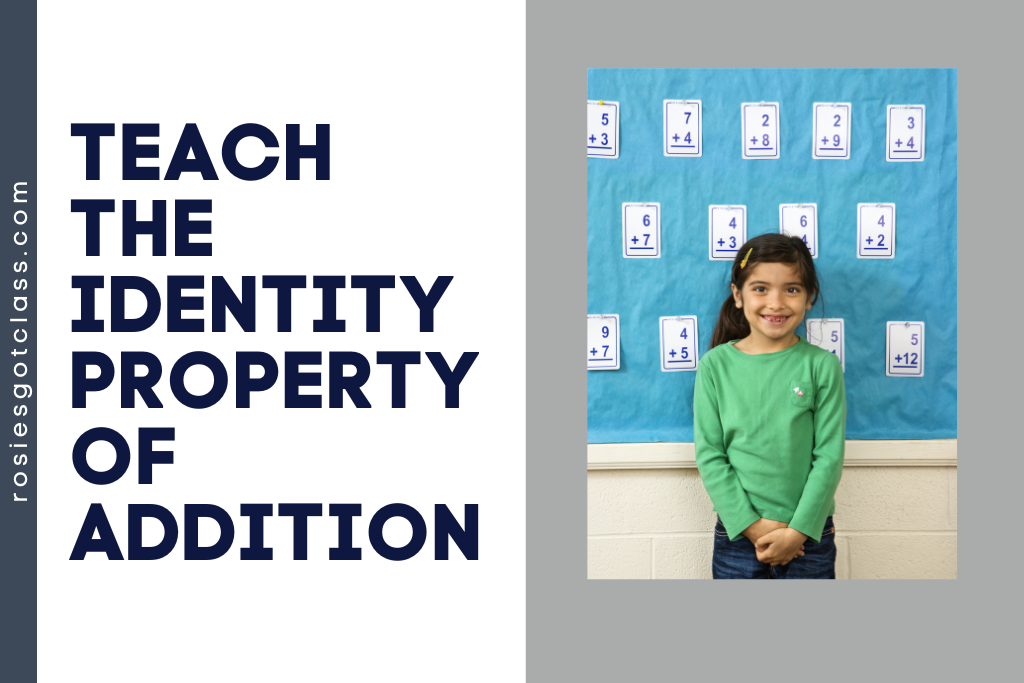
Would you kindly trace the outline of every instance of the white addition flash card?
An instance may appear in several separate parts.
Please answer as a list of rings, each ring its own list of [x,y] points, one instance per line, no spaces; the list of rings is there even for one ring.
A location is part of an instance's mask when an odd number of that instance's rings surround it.
[[[896,230],[895,217],[895,205],[891,203],[859,203],[857,207],[858,243],[857,258],[881,258],[890,259],[894,258],[895,234]]]
[[[769,103],[742,103],[743,159],[758,159],[765,158],[776,159],[780,157],[779,133],[779,104],[775,102]]]
[[[619,360],[619,315],[587,315],[587,339],[588,343],[587,362],[587,370],[618,370],[620,365]]]
[[[818,258],[818,240],[816,204],[780,204],[780,234],[800,237],[807,246],[813,258]]]
[[[805,323],[807,332],[807,341],[836,355],[840,361],[845,373],[845,352],[844,319],[807,319]]]
[[[664,100],[664,156],[679,156],[702,157],[702,116],[700,100]]]
[[[619,120],[619,103],[606,101],[588,101],[587,124],[587,141],[588,157],[603,158],[618,158],[619,154],[618,142]]]
[[[740,247],[746,242],[746,205],[731,206],[725,205],[709,205],[709,260],[733,260]]]
[[[924,323],[920,321],[888,321],[886,331],[886,376],[922,377],[924,373]]]
[[[661,349],[661,368],[663,372],[684,371],[696,371],[698,360],[698,337],[696,316],[672,316],[659,318]]]
[[[850,159],[850,125],[851,103],[813,103],[813,126],[812,159]]]
[[[660,203],[622,203],[623,255],[626,258],[660,258]]]
[[[914,161],[923,161],[925,148],[925,105],[887,105],[887,161],[895,162]]]

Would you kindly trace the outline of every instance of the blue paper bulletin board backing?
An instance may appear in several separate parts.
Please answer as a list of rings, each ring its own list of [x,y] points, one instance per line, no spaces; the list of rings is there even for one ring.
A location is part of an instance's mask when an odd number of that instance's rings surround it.
[[[658,317],[695,314],[699,321],[699,353],[707,352],[719,309],[728,294],[730,263],[708,260],[708,205],[747,205],[747,237],[778,231],[780,203],[817,203],[819,239],[818,274],[824,297],[806,316],[844,318],[849,439],[932,439],[957,437],[957,78],[955,70],[642,70],[595,69],[588,72],[588,99],[620,102],[619,159],[588,159],[588,314],[619,314],[621,322],[621,368],[617,371],[588,371],[588,442],[693,442],[693,372],[661,372]],[[923,163],[886,162],[886,105],[923,103],[926,107],[926,149]],[[663,101],[667,99],[703,100],[703,157],[671,158],[663,155]],[[851,102],[851,159],[812,160],[812,107],[814,102]],[[741,102],[780,103],[780,160],[741,159]],[[922,378],[885,376],[886,322],[892,320],[925,321],[925,372]],[[622,202],[660,202],[662,256],[656,260],[622,258]],[[892,202],[896,205],[896,252],[892,260],[857,259],[857,203]]]

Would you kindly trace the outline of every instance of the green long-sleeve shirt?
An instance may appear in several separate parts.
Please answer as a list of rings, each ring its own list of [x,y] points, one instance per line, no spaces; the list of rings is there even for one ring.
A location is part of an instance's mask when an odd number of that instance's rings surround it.
[[[845,443],[846,402],[842,368],[838,357],[801,339],[793,347],[775,353],[748,355],[735,348],[732,341],[709,350],[700,360],[695,383],[694,420],[696,459],[702,481],[732,541],[740,538],[744,530],[761,517],[783,522],[819,542],[826,517],[834,513],[834,495],[841,477]]]

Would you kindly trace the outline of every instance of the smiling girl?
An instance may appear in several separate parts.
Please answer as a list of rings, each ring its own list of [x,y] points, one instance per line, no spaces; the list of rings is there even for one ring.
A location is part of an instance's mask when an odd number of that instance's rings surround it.
[[[722,307],[709,350],[700,360],[695,384],[694,419],[696,458],[701,478],[717,513],[712,569],[714,578],[834,579],[836,551],[832,518],[844,457],[846,406],[842,367],[837,357],[797,336],[795,331],[820,294],[813,259],[801,238],[765,233],[744,243],[732,265],[731,294]]]

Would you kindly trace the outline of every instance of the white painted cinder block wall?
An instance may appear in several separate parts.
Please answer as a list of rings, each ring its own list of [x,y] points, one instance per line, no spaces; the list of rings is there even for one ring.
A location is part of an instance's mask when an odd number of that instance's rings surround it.
[[[886,578],[890,579],[957,578],[957,469],[955,464],[942,466],[846,466],[836,497],[837,579]],[[711,579],[711,559],[715,513],[695,467],[682,466],[669,469],[589,469],[588,474],[588,578],[659,579],[694,578]]]

